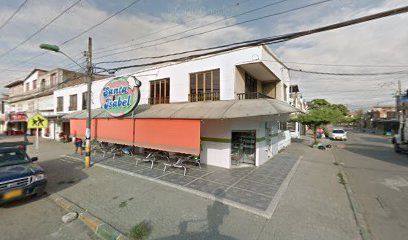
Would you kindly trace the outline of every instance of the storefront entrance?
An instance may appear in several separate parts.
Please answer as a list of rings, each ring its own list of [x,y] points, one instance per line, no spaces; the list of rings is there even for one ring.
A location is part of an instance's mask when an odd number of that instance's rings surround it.
[[[256,148],[256,131],[252,130],[250,131],[233,131],[232,133],[231,146],[231,159],[233,164],[235,164],[239,165],[240,163],[244,163],[251,164],[255,165],[256,156],[255,152]]]

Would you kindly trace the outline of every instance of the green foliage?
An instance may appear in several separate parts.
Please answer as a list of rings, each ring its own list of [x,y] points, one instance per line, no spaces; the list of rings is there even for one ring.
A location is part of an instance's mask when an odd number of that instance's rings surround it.
[[[142,240],[147,239],[151,232],[152,228],[150,224],[148,222],[144,221],[140,223],[131,228],[129,232],[129,239],[134,240]]]
[[[347,116],[348,114],[348,110],[346,106],[342,104],[334,104],[330,106],[334,107],[332,108],[337,108],[342,114],[343,116]]]
[[[316,137],[316,131],[317,127],[326,125],[332,123],[339,122],[347,116],[348,112],[347,108],[341,104],[331,104],[324,99],[315,99],[308,103],[309,108],[309,112],[305,114],[299,115],[289,121],[295,122],[299,122],[305,125],[307,125],[313,128],[314,134],[315,143],[317,142]]]
[[[333,108],[328,106],[324,106],[324,107],[315,108],[310,110],[307,114],[300,115],[296,117],[296,118],[291,121],[294,121],[299,122],[305,125],[314,126],[318,127],[319,126],[325,125],[336,121],[342,117],[342,113],[336,108]]]
[[[315,99],[313,100],[308,103],[309,109],[317,109],[323,107],[330,107],[331,105],[327,100],[323,99]]]

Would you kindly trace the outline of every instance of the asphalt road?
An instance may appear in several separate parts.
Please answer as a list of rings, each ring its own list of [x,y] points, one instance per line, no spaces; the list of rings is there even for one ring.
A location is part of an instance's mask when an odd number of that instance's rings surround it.
[[[376,240],[389,239],[398,240],[407,239],[408,231],[408,155],[395,153],[389,139],[382,136],[353,132],[348,133],[349,140],[345,142],[333,142],[338,146],[333,148],[333,153],[337,161],[343,165],[351,187],[354,193],[368,226],[368,230],[372,238]]]
[[[36,239],[40,240],[57,239],[66,240],[77,239],[81,240],[98,239],[83,223],[78,220],[68,223],[63,223],[61,218],[66,212],[60,208],[46,196],[40,197],[35,197],[0,206],[0,240],[13,240]],[[49,194],[74,185],[77,178],[83,171],[75,171],[77,174],[72,174],[74,167],[80,168],[81,166],[70,167],[71,172],[67,172],[67,163],[62,162],[55,158],[56,154],[50,149],[44,148],[40,149],[39,164],[46,170],[49,184],[48,183],[47,191]],[[30,146],[29,151],[31,157],[36,155],[33,146]],[[72,147],[67,145],[67,151],[71,151]]]

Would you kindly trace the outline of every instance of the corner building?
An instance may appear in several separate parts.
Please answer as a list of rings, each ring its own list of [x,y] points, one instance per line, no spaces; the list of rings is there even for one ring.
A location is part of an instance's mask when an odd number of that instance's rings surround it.
[[[289,75],[287,67],[265,46],[260,46],[241,49],[223,53],[139,71],[132,75],[142,82],[140,102],[133,112],[115,119],[103,110],[99,101],[102,88],[110,80],[108,79],[93,82],[92,93],[93,105],[91,135],[94,140],[136,146],[142,152],[145,148],[200,155],[202,163],[227,168],[243,164],[260,166],[283,148],[290,144],[290,134],[287,128],[288,115],[299,110],[289,105]],[[74,112],[67,111],[66,118],[70,120],[71,137],[85,137],[86,110]],[[73,93],[85,97],[86,83],[54,91],[54,102],[65,102]]]

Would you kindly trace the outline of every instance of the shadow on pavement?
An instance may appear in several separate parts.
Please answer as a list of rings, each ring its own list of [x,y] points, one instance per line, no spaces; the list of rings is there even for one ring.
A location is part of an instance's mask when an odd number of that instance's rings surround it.
[[[58,192],[73,186],[83,180],[89,176],[82,170],[85,168],[83,163],[72,160],[62,158],[58,158],[60,159],[56,159],[39,162],[39,165],[44,168],[47,175],[48,180],[47,191],[50,194]]]
[[[45,171],[47,177],[47,181],[46,193],[41,196],[33,196],[7,203],[0,207],[8,208],[17,207],[21,205],[27,204],[47,197],[51,194],[56,193],[65,189],[73,186],[84,179],[85,179],[89,176],[81,170],[85,168],[82,163],[69,160],[65,160],[62,158],[58,158],[60,159],[55,159],[37,162]]]
[[[16,207],[22,205],[28,204],[46,197],[50,194],[56,193],[73,186],[89,176],[83,171],[84,167],[84,163],[62,158],[60,154],[66,154],[74,152],[74,146],[70,143],[63,143],[53,140],[39,138],[39,148],[37,151],[34,145],[28,146],[27,152],[31,158],[33,156],[38,156],[39,160],[36,163],[42,167],[45,171],[48,182],[47,181],[46,193],[42,196],[36,196],[30,197],[4,204],[0,207]],[[30,142],[34,142],[34,138],[30,136],[28,139]]]
[[[207,207],[207,219],[189,220],[180,222],[178,227],[179,233],[175,235],[162,238],[159,238],[159,240],[178,240],[203,239],[207,239],[236,240],[236,238],[224,235],[220,233],[219,228],[223,223],[225,218],[230,212],[229,207],[218,201],[214,201],[214,203]],[[199,223],[202,222],[206,223],[206,228],[202,231],[196,231],[188,232],[188,228],[189,224]],[[224,189],[218,189],[215,195],[219,199],[224,198],[225,194]]]
[[[387,147],[375,145],[363,144],[348,144],[344,150],[370,158],[374,159],[404,166],[408,166],[408,159],[406,154],[399,154],[395,153],[392,147]]]

